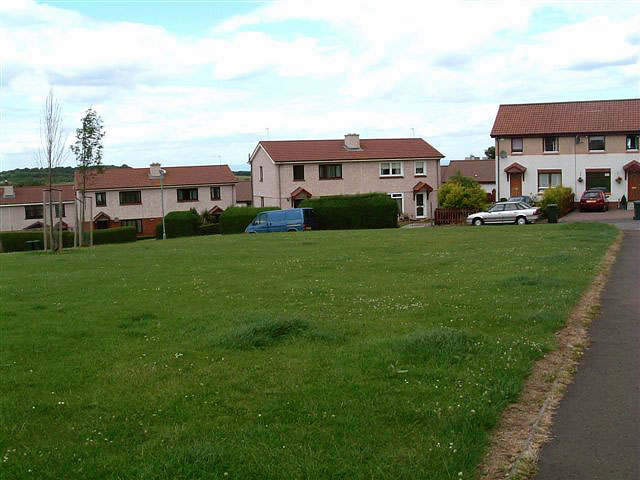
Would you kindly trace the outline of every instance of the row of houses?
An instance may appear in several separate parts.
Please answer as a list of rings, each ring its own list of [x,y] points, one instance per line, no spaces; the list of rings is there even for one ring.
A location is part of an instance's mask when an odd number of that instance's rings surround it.
[[[495,141],[496,160],[455,160],[444,166],[439,165],[444,155],[422,138],[362,139],[354,132],[334,140],[260,141],[249,157],[251,182],[239,182],[227,165],[175,167],[162,168],[157,162],[146,168],[113,168],[92,176],[86,186],[87,198],[85,217],[97,229],[128,225],[135,227],[139,235],[153,235],[163,212],[194,209],[217,214],[232,205],[275,206],[281,208],[297,207],[305,198],[332,195],[384,192],[397,201],[400,212],[410,219],[430,219],[438,205],[437,194],[442,182],[459,172],[480,182],[490,198],[541,194],[546,188],[563,185],[572,188],[578,198],[587,188],[602,187],[607,190],[610,203],[615,205],[624,195],[629,201],[640,200],[640,163],[638,146],[640,127],[640,99],[500,105],[490,135]],[[8,185],[0,190],[0,230],[16,230],[41,227],[44,214],[42,206],[42,187],[13,187]],[[67,228],[74,228],[81,180],[77,175],[74,184],[60,185],[63,203],[62,212],[55,213]]]

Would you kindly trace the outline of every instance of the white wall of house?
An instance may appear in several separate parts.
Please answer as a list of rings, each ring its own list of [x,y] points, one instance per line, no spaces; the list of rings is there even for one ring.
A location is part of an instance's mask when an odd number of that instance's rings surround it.
[[[269,206],[281,207],[281,196],[279,192],[278,177],[278,167],[271,159],[262,147],[260,146],[253,157],[251,164],[251,175],[253,198],[252,202],[254,207]],[[262,178],[259,174],[262,168]]]
[[[22,230],[39,221],[42,223],[43,219],[25,219],[25,205],[2,205],[0,208],[0,231],[11,231]],[[62,217],[63,222],[67,224],[70,229],[75,229],[75,208],[73,202],[63,202],[65,215]],[[57,216],[53,223],[59,222]]]

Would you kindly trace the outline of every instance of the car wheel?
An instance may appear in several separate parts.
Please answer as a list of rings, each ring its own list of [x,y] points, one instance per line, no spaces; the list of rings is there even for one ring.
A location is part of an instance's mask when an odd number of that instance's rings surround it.
[[[299,230],[293,229],[289,229],[286,231],[291,232],[296,232]]]
[[[479,226],[483,225],[484,222],[483,221],[481,218],[475,218],[472,223],[473,223],[474,226]]]
[[[519,225],[525,225],[527,222],[525,217],[524,217],[521,216],[516,219],[516,224]]]

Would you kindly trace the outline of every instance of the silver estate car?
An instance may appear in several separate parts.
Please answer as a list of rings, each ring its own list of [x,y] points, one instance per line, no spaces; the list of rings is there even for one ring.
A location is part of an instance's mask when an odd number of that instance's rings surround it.
[[[479,212],[472,214],[467,217],[467,224],[478,226],[485,224],[496,223],[514,223],[520,225],[537,221],[540,216],[540,210],[525,203],[521,202],[500,202],[493,205],[487,212]]]

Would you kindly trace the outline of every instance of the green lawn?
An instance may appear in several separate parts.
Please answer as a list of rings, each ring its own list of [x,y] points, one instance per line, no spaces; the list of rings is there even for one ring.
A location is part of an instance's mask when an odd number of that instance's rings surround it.
[[[447,479],[472,478],[487,446],[488,434],[504,406],[515,399],[532,362],[553,346],[553,336],[591,278],[603,254],[616,236],[615,228],[600,224],[313,232],[290,234],[214,236],[96,247],[58,256],[41,253],[1,254],[1,405],[0,478],[224,478],[247,479],[313,478],[404,478]]]

